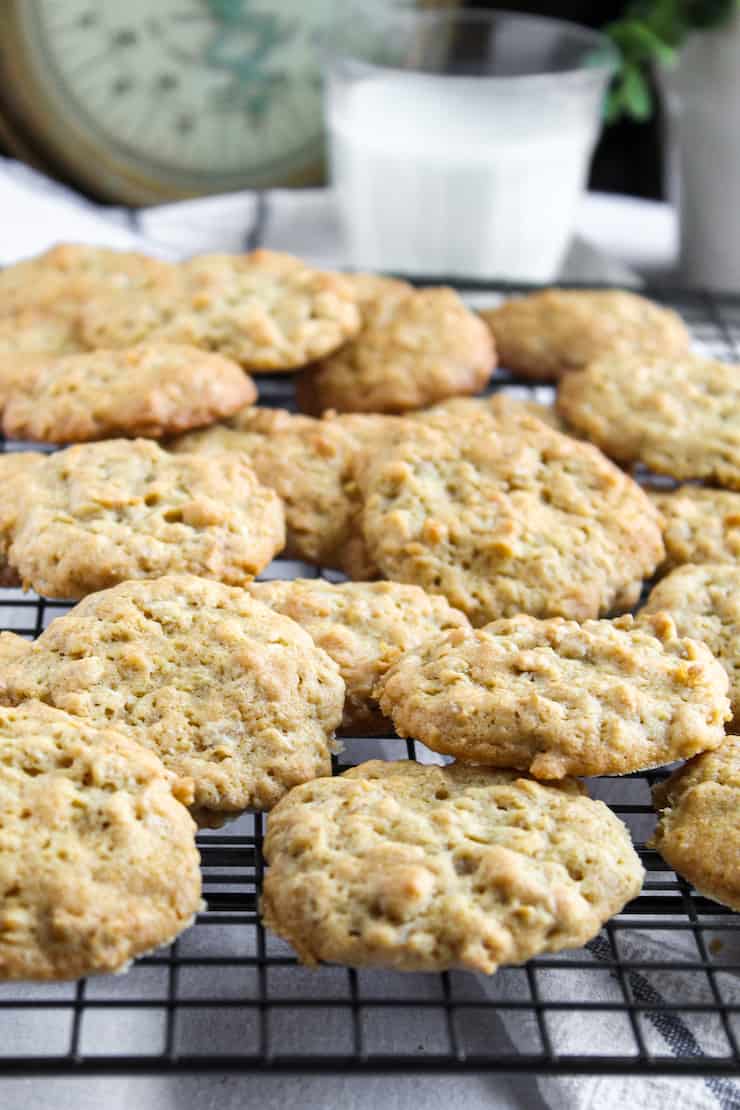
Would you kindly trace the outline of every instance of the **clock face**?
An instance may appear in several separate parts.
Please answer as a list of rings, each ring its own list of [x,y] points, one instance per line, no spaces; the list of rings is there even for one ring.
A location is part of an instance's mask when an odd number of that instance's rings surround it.
[[[154,176],[179,177],[198,186],[260,180],[273,181],[316,160],[321,145],[322,119],[319,41],[338,11],[333,0],[154,0],[25,0],[18,6],[25,40],[36,76],[57,111],[94,146],[103,147]]]

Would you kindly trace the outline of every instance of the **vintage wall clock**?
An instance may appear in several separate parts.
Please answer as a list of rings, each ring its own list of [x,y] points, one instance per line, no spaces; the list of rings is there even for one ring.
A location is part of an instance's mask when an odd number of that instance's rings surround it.
[[[320,180],[322,170],[321,81],[317,43],[328,24],[344,7],[342,0],[48,0],[4,0],[0,7],[0,131],[11,150],[107,199],[136,204],[250,186],[305,184]]]

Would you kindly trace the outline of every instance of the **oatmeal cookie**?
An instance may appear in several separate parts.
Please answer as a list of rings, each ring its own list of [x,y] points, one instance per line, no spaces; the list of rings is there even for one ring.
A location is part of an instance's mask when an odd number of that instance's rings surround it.
[[[62,313],[58,314],[49,309],[26,308],[5,314],[0,308],[0,368],[4,374],[20,357],[31,354],[43,354],[49,356],[59,356],[78,353],[84,349],[81,340],[77,321]]]
[[[23,452],[0,452],[0,588],[13,588],[21,585],[21,579],[16,570],[8,561],[8,553],[12,537],[12,525],[15,515],[15,509],[9,487],[15,479],[20,479],[22,485],[38,463],[43,462],[45,455],[39,452],[25,451]]]
[[[50,359],[40,356],[23,383],[18,383],[6,403],[3,415],[3,430],[8,437],[54,443],[70,443],[123,436],[161,437],[176,434],[224,418],[255,401],[258,393],[252,381],[234,361],[184,345],[147,343],[128,349],[97,351]]]
[[[50,309],[56,314],[63,314],[76,321],[85,302],[102,294],[119,295],[133,295],[138,292],[156,294],[178,285],[178,266],[138,253],[81,244],[61,243],[37,256],[6,267],[0,273],[0,314],[4,315],[27,309]]]
[[[104,297],[89,304],[82,317],[82,338],[91,347],[127,347],[145,340],[184,343],[219,352],[255,372],[290,371],[331,353],[359,330],[360,318],[351,287],[342,276],[313,269],[299,259],[276,252],[259,250],[243,255],[199,255],[182,265],[179,286],[154,296]]]
[[[354,347],[363,334],[371,320],[382,321],[391,319],[401,301],[408,299],[415,291],[413,286],[405,281],[371,273],[349,273],[344,275],[346,281],[351,285],[361,319],[360,330],[351,345],[347,345],[342,350],[342,354]],[[314,367],[310,367],[295,379],[296,393],[299,408],[304,412],[316,416],[322,416],[325,411],[335,413],[342,410],[328,405],[322,405],[313,385],[320,363]]]
[[[275,491],[284,502],[286,520],[286,557],[327,566],[334,566],[338,551],[347,538],[352,513],[350,504],[349,465],[354,443],[340,425],[278,410],[257,408],[244,411],[227,423],[185,435],[170,445],[171,451],[217,456],[225,451],[244,453],[260,481]]]
[[[358,479],[364,499],[362,526],[369,553],[386,578],[417,584],[445,597],[477,625],[525,611],[537,617],[562,616],[580,620],[631,607],[638,599],[643,578],[651,574],[664,556],[657,512],[641,488],[593,447],[559,434],[528,414],[520,414],[510,435],[493,418],[466,435],[421,424],[376,458],[367,458]]]
[[[732,489],[740,489],[740,371],[737,366],[693,355],[643,358],[638,355],[601,358],[580,373],[568,375],[559,385],[557,407],[568,423],[613,458],[624,463],[642,463],[654,471],[680,479],[705,479]]]
[[[656,622],[663,617],[673,622],[679,635],[702,641],[727,671],[729,680],[729,696],[736,725],[740,723],[740,565],[707,563],[700,565],[686,564],[675,569],[654,587],[638,617],[638,622]]]
[[[337,666],[300,626],[252,598],[246,591],[188,575],[173,575],[149,581],[131,581],[88,597],[74,609],[53,621],[34,643],[31,651],[3,667],[2,699],[16,705],[34,697],[97,726],[109,724],[156,753],[170,771],[194,781],[193,809],[203,823],[216,822],[249,806],[264,809],[274,804],[290,787],[329,772],[333,733],[341,718],[345,688]]]
[[[429,595],[417,587],[388,582],[353,582],[335,585],[321,579],[300,579],[289,581],[274,580],[251,584],[248,591],[260,601],[300,624],[338,665],[347,690],[341,731],[358,734],[389,731],[392,725],[380,712],[373,695],[375,683],[403,653],[428,638],[456,628],[470,628],[466,617],[440,597]]]
[[[521,424],[524,431],[532,429],[531,418],[535,418],[557,431],[568,435],[566,426],[552,406],[529,400],[521,400],[501,391],[491,395],[482,397],[456,397],[410,414],[407,418],[438,428],[443,431],[458,427],[463,433],[472,423],[480,419],[495,420],[500,426],[500,432],[512,431]]]
[[[401,413],[420,408],[454,395],[476,393],[485,386],[495,365],[496,353],[489,332],[479,318],[466,307],[454,290],[445,287],[389,293],[364,306],[362,329],[353,341],[302,375],[297,386],[298,403],[302,410],[318,414],[325,410],[389,413]]]
[[[94,725],[35,701],[15,708],[0,708],[0,890],[0,979],[74,979],[91,974],[125,970],[131,959],[172,941],[191,922],[200,905],[201,881],[194,823],[183,805],[192,798],[192,782],[175,779],[155,756],[104,722]]]
[[[700,893],[735,910],[740,912],[740,872],[737,867],[740,856],[740,737],[729,736],[719,749],[696,757],[679,769],[667,780],[654,788],[653,795],[659,819],[651,844],[674,870],[690,881]]]
[[[664,568],[668,569],[685,564],[717,563],[740,564],[740,493],[686,485],[670,492],[649,491],[649,495],[661,514],[663,537],[666,553]]]
[[[243,451],[262,482],[276,491],[284,502],[287,528],[286,556],[329,567],[336,567],[353,577],[365,579],[378,575],[367,554],[357,519],[361,505],[354,467],[358,452],[387,446],[405,425],[400,418],[371,414],[332,415],[320,420],[275,409],[256,408],[244,410],[226,423],[181,437],[169,447],[176,452],[211,454],[227,451]]]
[[[640,892],[644,874],[624,825],[603,803],[591,800],[574,780],[547,786],[508,770],[371,761],[334,778],[320,779],[292,791],[271,814],[264,849],[270,866],[265,877],[262,910],[264,923],[291,943],[305,964],[326,960],[357,966],[384,966],[407,971],[435,971],[456,967],[492,974],[500,965],[520,963],[537,954],[581,946],[599,931],[600,926]]]
[[[408,296],[415,291],[415,287],[407,281],[378,274],[361,272],[343,274],[352,287],[361,315],[363,319],[373,313],[387,311],[394,301],[398,301]]]
[[[724,722],[730,718],[727,676],[703,643],[679,637],[671,621],[662,617],[636,625],[630,615],[613,621],[540,620],[523,615],[470,631],[456,630],[407,652],[381,679],[375,691],[382,710],[391,717],[400,735],[414,737],[436,750],[469,762],[526,770],[539,779],[557,779],[567,775],[621,774],[658,766],[719,746],[724,738]]]
[[[2,631],[0,634],[0,666],[17,660],[30,652],[32,642],[24,637],[9,631]]]
[[[481,315],[492,330],[502,366],[518,375],[534,380],[557,380],[571,371],[582,369],[594,359],[608,353],[617,355],[652,354],[668,357],[685,353],[690,346],[690,336],[679,314],[632,292],[616,290],[579,290],[549,289],[506,301],[498,307],[481,311]]]
[[[244,458],[236,454],[213,456],[171,455],[149,440],[109,440],[75,446],[48,456],[36,458],[3,481],[4,455],[0,460],[0,540],[5,544],[8,563],[17,571],[25,587],[47,596],[75,598],[130,578],[152,578],[171,572],[195,573],[235,585],[243,584],[261,571],[284,545],[283,508],[275,492],[261,485]]]
[[[0,413],[14,393],[27,387],[37,371],[40,359],[58,357],[79,352],[83,349],[78,336],[76,323],[62,314],[56,315],[44,310],[35,309],[21,310],[4,316],[0,308]]]
[[[51,359],[57,359],[63,355],[78,354],[84,350],[80,337],[78,320],[69,314],[53,312],[49,309],[23,309],[4,315],[0,306],[0,413],[14,394],[29,388],[43,366]]]

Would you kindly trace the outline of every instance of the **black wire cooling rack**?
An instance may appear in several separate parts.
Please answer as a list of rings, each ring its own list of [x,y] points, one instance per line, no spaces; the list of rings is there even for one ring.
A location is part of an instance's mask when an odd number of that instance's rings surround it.
[[[170,947],[137,961],[127,973],[66,984],[0,984],[0,1075],[182,1072],[187,1071],[378,1072],[495,1072],[702,1075],[720,1096],[730,1076],[740,1076],[740,917],[697,894],[644,844],[654,824],[649,789],[658,774],[599,780],[591,786],[629,824],[648,876],[642,893],[584,949],[535,959],[523,967],[503,969],[491,978],[465,973],[423,975],[324,967],[313,971],[300,967],[288,946],[263,930],[257,913],[263,873],[262,842],[265,818],[249,815],[219,831],[199,836],[207,907],[192,928]],[[740,361],[740,297],[711,297],[702,293],[652,291],[653,297],[678,308],[707,352]],[[1,590],[0,626],[33,637],[69,606]],[[429,758],[421,746],[389,736],[381,740],[349,740],[334,769],[375,756]],[[292,404],[292,387],[288,378],[260,378],[262,400],[269,404]],[[521,288],[457,283],[476,305]],[[320,570],[278,561],[269,569],[272,576],[319,575]],[[502,372],[492,388],[517,387],[544,400],[553,393],[545,387],[534,391]]]

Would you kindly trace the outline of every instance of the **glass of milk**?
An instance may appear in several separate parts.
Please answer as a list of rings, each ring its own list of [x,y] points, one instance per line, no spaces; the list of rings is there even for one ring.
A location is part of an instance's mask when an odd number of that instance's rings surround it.
[[[548,282],[555,278],[567,247],[601,122],[603,96],[616,62],[614,49],[602,35],[563,21],[492,11],[390,9],[384,6],[371,13],[365,5],[335,29],[326,66],[325,99],[332,181],[340,212],[351,267],[433,277],[452,276]]]

